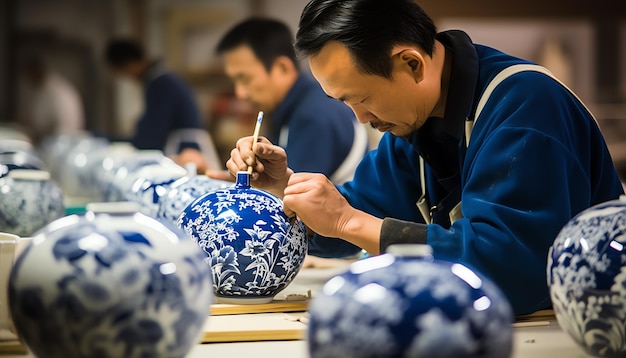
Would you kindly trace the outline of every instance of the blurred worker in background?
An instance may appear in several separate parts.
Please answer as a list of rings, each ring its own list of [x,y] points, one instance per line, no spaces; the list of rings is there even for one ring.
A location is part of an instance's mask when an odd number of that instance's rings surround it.
[[[81,96],[72,84],[59,74],[52,70],[40,54],[31,54],[24,57],[20,67],[20,73],[23,78],[20,89],[18,111],[18,120],[23,130],[30,138],[34,145],[38,145],[48,136],[63,134],[73,134],[82,130],[84,126],[84,111]]]
[[[301,171],[323,173],[336,183],[342,183],[352,179],[356,167],[369,147],[366,129],[357,122],[355,116],[349,108],[340,102],[328,97],[312,77],[301,73],[292,44],[293,40],[291,32],[286,25],[276,20],[259,18],[251,18],[236,25],[222,38],[217,47],[218,54],[222,55],[226,74],[234,81],[236,97],[249,101],[258,109],[264,111],[269,120],[266,129],[268,138],[285,149],[289,157],[290,167],[297,172]]]
[[[194,99],[192,91],[182,79],[165,68],[161,61],[147,57],[143,48],[139,43],[131,39],[119,38],[109,42],[105,52],[106,61],[116,74],[122,77],[142,82],[144,90],[144,111],[137,123],[131,142],[137,149],[153,149],[163,151],[166,155],[173,156],[179,165],[186,165],[192,162],[196,167],[198,172],[204,172],[209,169],[217,169],[219,165],[213,143],[203,127],[200,113]]]

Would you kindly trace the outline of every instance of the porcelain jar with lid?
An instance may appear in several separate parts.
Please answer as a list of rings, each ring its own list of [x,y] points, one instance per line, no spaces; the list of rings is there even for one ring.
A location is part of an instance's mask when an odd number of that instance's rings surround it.
[[[548,284],[554,311],[560,326],[589,354],[595,357],[626,357],[626,196],[619,199],[599,204],[583,211],[569,221],[561,230],[549,251],[547,269]]]
[[[21,236],[30,236],[47,224],[65,215],[64,197],[61,189],[55,182],[51,180],[49,172],[37,170],[16,170],[11,171],[5,176],[0,179],[0,232],[6,232]]]
[[[178,219],[178,225],[182,228],[193,238],[209,257],[213,276],[213,283],[217,302],[244,304],[254,304],[271,302],[274,296],[286,287],[299,271],[307,251],[307,240],[304,224],[298,220],[291,220],[284,214],[282,200],[265,191],[250,187],[250,175],[246,172],[238,172],[235,187],[215,190],[200,197],[185,208]]]
[[[491,281],[462,264],[433,259],[430,247],[425,245],[392,245],[386,254],[361,260],[352,264],[347,271],[330,279],[313,299],[309,307],[308,345],[310,357],[406,357],[453,358],[475,357],[504,358],[511,356],[513,312],[505,296]]]
[[[170,227],[138,212],[135,203],[99,203],[88,205],[86,214],[67,216],[48,225],[34,236],[31,243],[17,259],[9,280],[9,299],[12,316],[19,336],[37,357],[183,357],[197,343],[208,315],[212,298],[211,273],[204,261],[206,257],[191,239],[175,227]]]

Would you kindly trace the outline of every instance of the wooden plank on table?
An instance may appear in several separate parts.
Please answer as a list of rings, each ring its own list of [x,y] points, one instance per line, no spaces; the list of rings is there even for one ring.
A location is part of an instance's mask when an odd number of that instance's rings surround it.
[[[551,309],[548,309],[544,310],[540,310],[531,314],[518,316],[515,317],[515,322],[521,322],[538,321],[555,320],[556,318],[554,311]]]
[[[18,340],[14,340],[12,341],[0,341],[0,355],[24,355],[28,353],[27,348]]]
[[[264,304],[245,305],[231,304],[215,304],[211,305],[211,316],[213,316],[243,314],[254,313],[271,313],[290,312],[307,311],[309,300],[295,301],[279,300],[275,300],[270,303]]]
[[[207,319],[201,341],[203,343],[222,343],[235,342],[258,341],[300,340],[305,338],[306,330],[306,325],[301,322],[293,320],[293,317],[283,313],[260,313],[251,315],[234,315],[212,316]]]

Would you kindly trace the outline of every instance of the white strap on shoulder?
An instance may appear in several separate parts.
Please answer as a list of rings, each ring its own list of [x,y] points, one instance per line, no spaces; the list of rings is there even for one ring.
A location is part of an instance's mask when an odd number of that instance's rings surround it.
[[[574,92],[558,79],[547,69],[539,65],[525,64],[520,64],[507,67],[495,76],[484,91],[478,103],[473,120],[466,121],[466,146],[469,146],[470,139],[472,130],[483,109],[496,87],[507,78],[517,73],[527,71],[533,71],[545,74],[550,77],[569,91],[583,106],[595,120],[595,118],[591,112]]]

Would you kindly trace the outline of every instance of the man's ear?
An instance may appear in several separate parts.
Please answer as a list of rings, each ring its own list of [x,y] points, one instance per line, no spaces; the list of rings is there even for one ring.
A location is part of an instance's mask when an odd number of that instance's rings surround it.
[[[424,77],[424,68],[425,60],[421,52],[415,49],[408,48],[400,50],[392,56],[392,63],[394,72],[398,71],[402,73],[410,74],[415,80],[417,84],[422,81]]]
[[[271,71],[278,71],[278,73],[283,74],[287,74],[293,71],[294,71],[295,67],[291,59],[286,56],[278,56],[274,61],[272,65]]]

